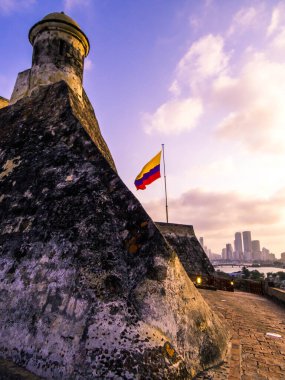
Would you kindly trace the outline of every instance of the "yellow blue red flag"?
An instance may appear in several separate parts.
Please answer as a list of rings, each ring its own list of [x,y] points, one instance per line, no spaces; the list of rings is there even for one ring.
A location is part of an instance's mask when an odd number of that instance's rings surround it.
[[[146,189],[146,185],[150,184],[157,179],[161,177],[160,170],[160,168],[161,150],[157,155],[150,160],[143,168],[139,174],[136,178],[134,183],[138,191],[140,189],[142,190]]]

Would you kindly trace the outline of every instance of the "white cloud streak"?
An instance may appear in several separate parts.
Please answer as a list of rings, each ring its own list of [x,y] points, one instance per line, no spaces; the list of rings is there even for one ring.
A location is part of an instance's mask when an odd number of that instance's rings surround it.
[[[197,125],[204,111],[204,106],[201,97],[195,95],[196,89],[198,87],[209,78],[214,77],[221,73],[226,72],[229,58],[223,51],[223,39],[219,36],[208,35],[193,43],[179,62],[175,71],[175,78],[169,88],[172,98],[159,106],[153,114],[147,113],[143,114],[143,123],[146,133],[179,134],[194,129]]]
[[[215,230],[224,229],[226,224],[231,230],[242,226],[246,226],[250,227],[260,225],[270,225],[280,222],[283,216],[282,205],[285,200],[285,189],[277,193],[270,198],[266,199],[259,198],[250,198],[235,192],[219,192],[207,191],[200,189],[193,189],[181,195],[179,198],[169,200],[170,210],[172,218],[177,222],[184,223],[194,223],[197,228],[210,231]],[[161,218],[161,201],[147,203],[145,206],[155,220]]]
[[[64,11],[68,13],[69,12],[76,8],[82,8],[89,6],[90,2],[90,0],[64,0]]]
[[[274,7],[272,11],[270,23],[267,29],[267,36],[271,36],[281,28],[282,28],[282,25],[284,25],[285,17],[285,7],[284,2],[280,2],[276,7]]]
[[[218,252],[233,236],[236,231],[252,230],[256,238],[262,238],[265,245],[264,240],[270,241],[272,245],[280,246],[278,254],[282,251],[283,229],[279,227],[284,225],[284,217],[283,206],[285,199],[285,188],[268,198],[254,197],[249,197],[236,192],[220,192],[208,191],[201,189],[193,189],[186,192],[179,197],[174,199],[169,198],[169,211],[170,221],[177,223],[188,224],[193,224],[196,232],[202,233],[208,241],[220,245]],[[163,200],[145,203],[144,206],[154,221],[164,220]]]
[[[258,14],[260,10],[254,7],[249,7],[247,8],[243,8],[241,9],[234,15],[232,23],[228,31],[227,35],[230,36],[237,32],[240,33],[245,31],[246,29],[255,27],[257,20]]]
[[[162,105],[147,119],[151,126],[148,131],[155,131],[173,133],[174,131],[168,126],[163,127],[168,119],[160,117],[165,109],[171,109],[181,121],[181,114],[178,110],[183,103],[186,95],[199,100],[200,108],[198,113],[194,114],[188,130],[195,128],[198,124],[203,113],[209,112],[210,107],[221,114],[216,127],[217,132],[216,136],[228,139],[233,142],[237,142],[255,152],[282,153],[285,147],[285,135],[284,131],[285,117],[283,102],[285,90],[285,66],[284,62],[285,34],[285,29],[279,25],[285,10],[284,4],[279,4],[273,11],[269,27],[270,37],[262,50],[252,48],[245,51],[239,67],[235,67],[231,59],[232,51],[226,51],[224,40],[221,36],[207,35],[192,44],[177,66],[174,79],[169,90],[176,99],[175,107],[171,107],[169,101]],[[241,8],[233,18],[231,29],[231,33],[253,27],[260,17],[264,21],[263,8]],[[264,30],[263,38],[266,38],[266,25],[262,23]],[[180,128],[177,133],[184,132],[187,128]],[[236,76],[230,74],[237,70]]]
[[[279,3],[272,11],[271,19],[267,25],[264,6],[243,8],[234,15],[230,29],[230,34],[248,31],[257,25],[264,30],[260,35],[264,42],[263,48],[256,49],[248,47],[242,54],[239,66],[233,61],[234,52],[226,47],[224,38],[220,35],[209,34],[199,39],[192,44],[177,64],[173,80],[169,88],[171,97],[162,104],[152,113],[144,113],[143,118],[144,129],[147,133],[178,134],[192,130],[198,126],[201,118],[209,112],[219,112],[219,119],[216,124],[216,136],[224,138],[234,142],[238,142],[254,152],[261,152],[280,153],[285,147],[285,135],[284,131],[285,117],[283,102],[285,90],[285,28],[281,26],[285,23],[285,7],[284,3]]]
[[[195,91],[197,86],[207,79],[214,77],[226,71],[228,66],[229,56],[224,51],[224,42],[222,37],[210,34],[193,43],[186,53],[179,62],[176,69],[176,77],[169,89],[175,94],[180,94],[183,90],[183,89]]]
[[[36,0],[1,0],[0,3],[0,14],[7,15],[8,15],[15,12],[19,12],[23,10],[33,6],[36,2]]]
[[[203,105],[199,99],[191,98],[182,99],[172,100],[167,102],[163,104],[152,114],[144,114],[144,119],[145,129],[148,134],[151,134],[152,132],[156,132],[164,134],[178,134],[182,132],[189,131],[195,127],[203,111]]]
[[[248,57],[248,61],[243,66],[239,77],[233,78],[219,78],[219,81],[214,84],[212,96],[217,107],[223,107],[228,106],[228,112],[218,126],[217,132],[219,136],[239,141],[249,148],[255,151],[271,152],[280,153],[285,147],[285,135],[284,131],[285,119],[285,113],[283,101],[285,90],[285,64],[274,61],[268,58],[266,54],[254,53]]]
[[[263,244],[283,250],[285,221],[283,206],[285,199],[285,188],[276,194],[276,189],[285,185],[282,175],[285,157],[285,110],[284,105],[285,81],[285,5],[282,1],[274,7],[263,2],[254,7],[242,8],[233,16],[231,26],[221,35],[206,34],[190,45],[185,53],[177,63],[169,89],[170,97],[151,114],[144,115],[145,130],[149,133],[179,134],[198,128],[203,123],[203,131],[193,137],[201,136],[212,143],[211,156],[218,160],[215,166],[205,159],[201,164],[204,168],[195,173],[191,172],[191,183],[205,188],[213,186],[226,192],[210,191],[198,189],[188,191],[177,198],[169,200],[170,220],[180,223],[193,224],[196,229],[212,239],[213,243],[222,247],[236,231],[248,229],[256,232],[256,238],[267,239]],[[164,220],[163,202],[151,202],[144,205],[154,220]],[[192,120],[186,110],[187,99],[196,100],[199,105],[196,115]],[[174,129],[176,121],[187,120],[189,116],[189,128]],[[244,195],[226,190],[235,188],[248,193]],[[184,182],[175,193],[180,194],[187,180],[183,177]],[[232,156],[227,163],[223,163],[223,157],[227,154]]]
[[[91,59],[88,57],[87,57],[84,62],[84,70],[87,71],[91,71],[93,67],[93,63]]]

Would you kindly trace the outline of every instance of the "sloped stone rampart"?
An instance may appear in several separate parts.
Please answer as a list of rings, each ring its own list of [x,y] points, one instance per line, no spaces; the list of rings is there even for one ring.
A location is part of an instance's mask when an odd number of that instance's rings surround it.
[[[36,374],[48,379],[150,379],[190,379],[199,371],[221,361],[227,343],[227,334],[220,321],[205,302],[187,276],[177,256],[137,200],[122,182],[112,167],[112,162],[102,150],[96,138],[100,139],[99,130],[90,138],[94,116],[85,117],[70,89],[63,81],[53,85],[41,88],[31,97],[27,97],[0,111],[0,190],[0,356],[12,360]]]
[[[204,251],[195,235],[195,233],[192,225],[177,224],[173,223],[169,223],[155,222],[155,223],[167,241],[173,248],[177,254],[184,268],[189,276],[193,274],[214,275],[215,270],[209,259]]]

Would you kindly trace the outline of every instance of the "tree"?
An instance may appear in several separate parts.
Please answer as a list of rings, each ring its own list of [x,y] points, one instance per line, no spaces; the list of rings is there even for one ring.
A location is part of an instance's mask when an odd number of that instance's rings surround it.
[[[275,274],[279,276],[279,280],[281,281],[285,280],[285,272],[281,271],[279,271]]]
[[[254,270],[250,272],[250,278],[253,280],[260,280],[262,279],[264,275],[257,270]]]
[[[244,266],[242,269],[242,273],[243,277],[247,279],[248,278],[250,277],[250,271]]]

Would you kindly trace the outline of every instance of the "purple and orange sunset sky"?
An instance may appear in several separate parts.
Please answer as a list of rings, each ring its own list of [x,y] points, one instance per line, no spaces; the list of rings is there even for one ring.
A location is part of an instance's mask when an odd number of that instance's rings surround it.
[[[205,244],[215,252],[220,253],[225,244],[233,242],[235,231],[251,230],[253,239],[261,240],[261,247],[266,247],[278,257],[285,249],[285,105],[285,1],[241,0],[237,1],[217,0],[25,0],[0,0],[0,96],[10,98],[17,74],[31,66],[32,48],[28,40],[28,32],[31,26],[49,13],[63,11],[76,20],[90,40],[91,50],[85,64],[84,87],[94,107],[102,133],[113,155],[120,176],[155,221],[165,221],[164,186],[162,179],[156,181],[143,191],[136,191],[133,182],[140,170],[161,148],[161,143],[165,143],[170,222],[193,224],[197,237],[204,236]]]

